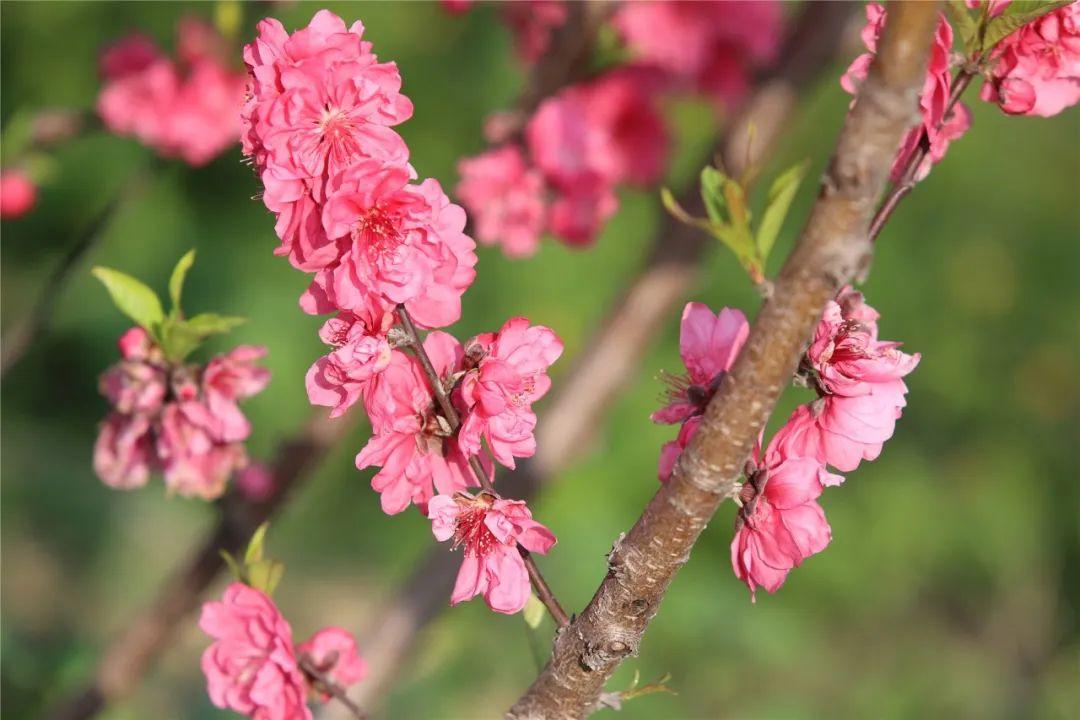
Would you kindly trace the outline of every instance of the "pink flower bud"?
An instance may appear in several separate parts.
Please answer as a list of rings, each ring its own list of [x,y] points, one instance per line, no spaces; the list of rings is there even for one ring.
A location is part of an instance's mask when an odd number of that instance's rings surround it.
[[[28,213],[33,207],[36,201],[37,193],[36,187],[26,174],[19,170],[4,170],[0,175],[0,219],[16,219]]]

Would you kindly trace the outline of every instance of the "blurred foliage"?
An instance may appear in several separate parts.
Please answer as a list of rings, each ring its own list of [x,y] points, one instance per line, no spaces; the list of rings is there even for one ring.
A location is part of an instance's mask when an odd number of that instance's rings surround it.
[[[885,453],[823,499],[835,536],[830,548],[793,573],[784,589],[753,604],[728,565],[732,506],[723,509],[674,585],[641,650],[613,679],[612,690],[670,673],[672,690],[627,702],[621,718],[1079,717],[1080,490],[1077,454],[1080,303],[1077,184],[1080,114],[1048,119],[1006,117],[971,94],[975,126],[902,206],[883,233],[866,294],[883,315],[882,333],[924,356],[910,383],[909,407]],[[151,597],[158,583],[209,527],[215,510],[199,502],[166,498],[160,482],[130,494],[108,490],[91,473],[91,446],[106,405],[96,392],[98,374],[115,359],[115,340],[127,325],[88,270],[94,264],[118,267],[163,289],[176,258],[193,246],[200,256],[184,291],[190,307],[250,317],[250,322],[200,353],[248,341],[268,345],[271,387],[245,406],[255,426],[251,455],[265,458],[310,413],[301,377],[322,349],[315,332],[321,322],[296,307],[306,279],[274,254],[272,219],[256,200],[256,181],[235,150],[197,171],[168,162],[118,214],[71,284],[61,289],[56,320],[3,387],[2,590],[3,718],[30,718],[88,674],[102,645]],[[328,622],[363,631],[380,622],[374,612],[432,543],[428,523],[415,512],[387,518],[351,458],[367,434],[362,427],[335,451],[272,529],[273,548],[290,569],[276,596],[300,637]],[[417,114],[401,128],[419,171],[453,187],[455,159],[480,150],[483,117],[510,102],[524,78],[490,6],[452,19],[434,3],[330,4],[347,19],[362,18],[380,56],[398,61]],[[678,366],[676,311],[633,384],[621,395],[585,459],[544,488],[533,509],[559,535],[559,546],[542,564],[569,609],[582,607],[604,573],[604,555],[655,490],[657,449],[674,431],[647,422],[661,389],[656,371]],[[494,328],[517,313],[558,329],[568,349],[554,372],[556,384],[643,257],[663,212],[657,193],[623,192],[621,210],[594,248],[579,252],[548,242],[535,259],[514,263],[483,247],[477,282],[466,296],[459,337]],[[99,46],[138,27],[169,48],[175,22],[183,12],[212,14],[211,4],[6,2],[0,5],[3,121],[22,108],[93,105]],[[535,671],[522,618],[497,616],[476,601],[447,612],[424,633],[420,650],[387,700],[386,717],[494,717],[529,683]],[[26,313],[44,277],[93,215],[151,155],[133,141],[96,134],[57,152],[58,171],[31,216],[2,227],[3,324],[7,327]],[[197,658],[206,643],[191,621],[133,700],[109,711],[109,718],[225,718],[207,702]],[[810,156],[810,179],[822,170],[849,101],[837,84],[843,59],[811,93],[762,179]],[[714,123],[704,107],[681,105],[669,109],[678,129],[670,187],[695,184]],[[709,303],[754,310],[759,302],[744,273],[727,251],[709,256],[704,283],[686,294]],[[774,272],[805,218],[814,193],[799,194],[769,264]],[[305,23],[315,6],[286,3],[272,9],[291,29]],[[257,8],[245,5],[240,38],[250,37]],[[805,391],[792,390],[773,421],[780,422]]]

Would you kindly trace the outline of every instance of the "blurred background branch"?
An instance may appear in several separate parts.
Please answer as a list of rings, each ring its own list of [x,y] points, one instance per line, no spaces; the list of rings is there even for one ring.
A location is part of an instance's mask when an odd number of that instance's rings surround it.
[[[316,412],[301,432],[281,445],[270,468],[273,479],[273,490],[264,501],[254,502],[244,499],[235,490],[219,501],[219,519],[199,549],[162,585],[152,603],[137,615],[123,619],[123,630],[105,649],[90,684],[63,702],[52,716],[56,720],[78,720],[96,716],[110,704],[126,698],[134,692],[151,666],[168,647],[179,625],[199,607],[204,592],[227,567],[223,554],[236,555],[242,551],[257,528],[280,511],[294,492],[299,489],[329,449],[353,427],[352,415],[330,421]],[[356,716],[352,708],[344,705],[351,718]]]

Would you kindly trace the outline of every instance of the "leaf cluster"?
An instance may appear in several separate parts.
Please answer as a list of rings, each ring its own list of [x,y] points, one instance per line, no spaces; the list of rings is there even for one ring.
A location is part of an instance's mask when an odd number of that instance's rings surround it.
[[[182,292],[187,275],[195,260],[195,250],[191,250],[180,259],[172,271],[168,285],[171,308],[166,315],[160,297],[143,282],[118,270],[100,266],[93,268],[92,274],[102,282],[117,308],[150,334],[155,343],[161,347],[167,359],[176,362],[182,361],[211,336],[226,333],[245,322],[247,318],[203,312],[187,319],[181,309]]]

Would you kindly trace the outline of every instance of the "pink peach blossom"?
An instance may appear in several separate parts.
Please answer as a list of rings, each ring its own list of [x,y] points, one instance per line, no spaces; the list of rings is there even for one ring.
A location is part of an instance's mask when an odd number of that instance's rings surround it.
[[[1008,114],[1032,115],[1050,117],[1080,101],[1080,3],[1075,2],[1044,15],[1015,31],[996,46],[991,56],[992,67],[990,76],[982,89],[981,99],[996,103]]]
[[[806,362],[814,375],[813,382],[821,397],[817,401],[797,409],[786,425],[785,441],[789,453],[812,457],[844,471],[854,470],[862,460],[875,460],[880,453],[883,443],[891,437],[906,401],[907,388],[902,378],[917,366],[921,356],[901,353],[898,343],[878,340],[877,312],[864,302],[863,295],[845,287],[826,307],[806,356]]]
[[[539,59],[547,50],[553,33],[567,21],[568,9],[565,0],[522,0],[518,2],[500,3],[500,9],[504,20],[512,31],[515,49],[520,58],[529,64]]]
[[[361,39],[365,28],[359,21],[348,27],[339,17],[324,9],[315,14],[308,26],[289,35],[277,20],[265,19],[258,24],[258,37],[243,50],[249,73],[248,98],[241,113],[243,151],[251,157],[265,187],[264,204],[278,215],[276,229],[281,242],[278,254],[287,255],[294,266],[305,271],[319,271],[338,257],[337,249],[324,232],[321,220],[327,182],[358,158],[373,158],[404,164],[409,156],[403,140],[390,128],[412,116],[412,103],[400,93],[401,79],[395,63],[379,63],[370,43]]]
[[[526,318],[517,317],[506,321],[498,333],[483,334],[472,339],[465,350],[465,361],[468,367],[456,396],[462,410],[463,422],[456,442],[466,457],[481,454],[481,437],[486,441],[495,459],[506,467],[515,468],[514,457],[529,457],[535,453],[536,443],[533,433],[537,420],[530,406],[547,392],[551,382],[545,371],[563,352],[563,344],[556,334],[546,326],[531,326]]]
[[[253,364],[266,355],[266,348],[257,346],[239,346],[228,353],[213,357],[202,372],[202,390],[206,408],[214,420],[215,428],[214,437],[221,442],[232,442],[246,439],[251,433],[250,424],[240,410],[237,401],[257,394],[265,388],[269,381],[269,371]]]
[[[500,244],[508,257],[526,257],[535,253],[546,219],[543,177],[540,172],[527,166],[520,148],[515,145],[507,145],[472,158],[463,159],[457,164],[461,179],[455,191],[474,219],[477,239],[488,245]]]
[[[393,315],[388,309],[380,312],[367,312],[361,315],[345,312],[327,320],[320,331],[320,336],[325,343],[335,348],[329,354],[318,359],[310,368],[305,379],[308,396],[312,404],[332,407],[331,417],[338,417],[358,400],[372,378],[386,368],[391,359],[391,348],[387,338],[387,332],[393,323]]]
[[[862,294],[847,288],[841,290],[837,300],[829,302],[815,331],[814,339],[807,351],[807,358],[817,374],[817,381],[821,389],[831,394],[851,397],[870,394],[893,394],[901,396],[908,390],[901,379],[916,367],[920,359],[920,354],[909,355],[899,351],[900,343],[877,340],[877,312],[864,301]],[[859,318],[873,318],[866,323]]]
[[[23,171],[13,169],[0,172],[0,219],[16,219],[28,213],[34,206],[37,196],[37,190],[35,185]]]
[[[658,464],[658,478],[662,484],[669,481],[675,469],[679,457],[689,444],[700,424],[701,416],[697,415],[687,419],[680,428],[677,438],[664,444],[661,448]]]
[[[235,474],[235,487],[242,497],[253,503],[264,503],[275,495],[277,488],[277,484],[273,472],[264,464],[252,462]]]
[[[770,0],[752,2],[634,2],[621,4],[612,22],[637,62],[660,68],[682,85],[708,93],[727,103],[737,102],[745,95],[753,70],[769,63],[775,58],[782,32],[781,3]]]
[[[527,125],[526,136],[533,161],[556,187],[571,182],[582,174],[594,174],[611,184],[626,182],[645,185],[655,181],[663,170],[667,156],[667,133],[656,102],[657,92],[663,88],[662,77],[646,68],[629,67],[607,72],[594,80],[572,86],[543,102]]]
[[[218,155],[239,138],[239,110],[242,102],[244,77],[228,69],[220,52],[220,39],[212,28],[196,20],[185,20],[179,27],[180,61],[169,59],[143,36],[136,34],[107,49],[102,55],[101,68],[105,83],[99,96],[97,107],[104,123],[114,133],[134,136],[166,157],[179,157],[192,165],[203,165]]]
[[[352,635],[340,627],[326,627],[316,632],[307,640],[297,646],[296,651],[298,657],[307,656],[319,671],[340,687],[346,688],[364,679],[368,673],[368,664],[359,654],[356,642]],[[323,702],[329,701],[331,696],[321,693],[318,698]]]
[[[817,501],[824,487],[839,485],[844,480],[841,476],[829,473],[817,458],[789,455],[785,436],[788,430],[785,426],[773,439],[763,457],[759,446],[755,448],[754,459],[758,470],[753,481],[764,485],[752,502],[752,509],[744,508],[740,514],[740,524],[731,545],[731,560],[736,577],[745,582],[753,595],[759,585],[772,594],[782,585],[791,569],[801,564],[806,558],[823,550],[831,539],[831,530]]]
[[[533,553],[546,554],[557,540],[546,527],[534,520],[525,503],[520,501],[505,500],[484,491],[474,496],[460,492],[453,495],[441,494],[431,499],[428,510],[434,536],[440,541],[453,540],[453,547],[463,546],[463,560],[451,598],[452,605],[482,594],[490,609],[507,615],[519,612],[527,603],[530,593],[529,576],[517,544]]]
[[[156,462],[150,418],[144,416],[111,412],[102,423],[94,448],[93,463],[95,472],[106,485],[116,489],[133,489],[145,485]]]
[[[618,208],[618,200],[610,182],[595,172],[585,172],[568,179],[561,180],[549,211],[549,230],[557,237],[569,245],[582,247],[591,245],[607,220],[614,215]]]
[[[213,416],[200,401],[191,400],[180,403],[171,403],[165,406],[157,429],[156,451],[161,463],[167,489],[185,497],[195,497],[210,500],[221,495],[231,474],[246,465],[247,458],[243,445],[238,442],[223,442],[213,437]]]
[[[731,368],[749,333],[749,325],[743,312],[725,307],[716,315],[704,304],[691,302],[685,306],[680,327],[680,353],[687,372],[686,376],[669,377],[668,405],[652,414],[651,418],[654,422],[671,424],[680,423],[695,415],[702,413],[715,392],[724,373]]]
[[[541,170],[553,196],[549,217],[549,229],[559,238],[576,245],[590,244],[605,222],[617,209],[618,202],[613,190],[618,183],[650,184],[658,178],[666,164],[668,145],[666,129],[657,105],[657,95],[663,84],[662,74],[647,68],[629,67],[607,72],[593,80],[575,85],[544,101],[526,126],[525,134],[532,161]]]
[[[475,242],[463,232],[466,218],[463,210],[448,200],[437,181],[429,179],[418,185],[409,184],[409,173],[404,167],[363,159],[335,178],[330,197],[323,210],[323,224],[328,237],[338,242],[339,254],[337,260],[317,274],[301,305],[307,312],[327,312],[334,308],[356,312],[370,311],[373,295],[386,304],[403,304],[417,322],[428,328],[450,325],[460,317],[460,297],[475,278]]]
[[[123,358],[103,374],[98,387],[114,409],[103,424],[94,451],[94,469],[105,484],[124,489],[145,485],[150,470],[162,470],[169,491],[210,500],[220,495],[233,472],[245,466],[247,459],[242,442],[250,433],[250,425],[236,403],[263,390],[269,379],[268,371],[253,364],[266,353],[264,347],[242,346],[212,359],[205,368],[168,362],[143,328],[132,328],[123,334],[117,344]]]
[[[811,457],[846,472],[856,469],[862,460],[874,461],[880,455],[883,445],[893,434],[905,400],[902,396],[869,394],[855,397],[835,396],[829,395],[796,409],[785,425],[789,432],[786,440],[788,452]]]
[[[395,349],[386,368],[370,383],[365,400],[374,434],[356,457],[357,468],[381,467],[372,480],[372,486],[380,495],[382,510],[388,514],[400,513],[412,503],[423,509],[435,493],[450,493],[479,484],[465,458],[450,439],[449,425],[438,412],[431,390],[418,359]],[[463,354],[460,344],[449,334],[436,331],[426,337],[423,345],[441,379],[460,371]]]
[[[126,414],[139,414],[152,415],[162,406],[167,392],[167,376],[164,368],[151,363],[133,360],[124,360],[114,365],[100,377],[99,389],[117,411]]]
[[[312,716],[306,705],[306,680],[296,661],[291,628],[270,598],[262,592],[235,581],[227,587],[222,600],[204,603],[198,626],[214,640],[203,654],[201,663],[211,702],[219,708],[232,710],[255,720],[309,720]]]
[[[117,345],[122,357],[127,360],[146,360],[154,353],[156,349],[150,336],[143,328],[136,326],[124,332],[118,340]],[[157,355],[161,356],[158,350]]]
[[[988,0],[987,5],[987,12],[990,18],[996,17],[1003,13],[1007,8],[1011,4],[1012,0]],[[977,9],[982,7],[984,0],[965,0],[965,5],[971,9]]]
[[[902,141],[891,171],[891,177],[894,182],[902,181],[907,162],[925,140],[930,150],[913,174],[916,181],[924,179],[928,175],[930,168],[944,157],[950,143],[965,134],[971,123],[970,111],[961,102],[948,109],[952,85],[950,63],[953,41],[953,30],[941,13],[931,49],[931,55],[920,99],[921,123],[906,134]],[[854,95],[866,77],[882,30],[887,19],[884,7],[877,3],[869,3],[866,10],[868,22],[860,35],[869,52],[857,57],[841,79],[841,85],[848,92]]]

